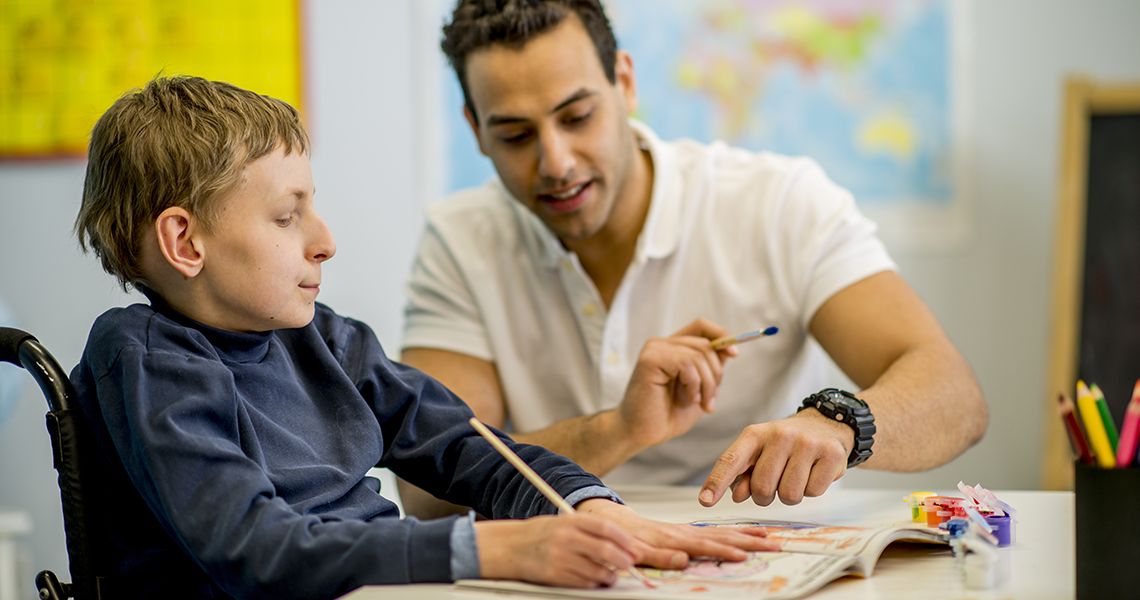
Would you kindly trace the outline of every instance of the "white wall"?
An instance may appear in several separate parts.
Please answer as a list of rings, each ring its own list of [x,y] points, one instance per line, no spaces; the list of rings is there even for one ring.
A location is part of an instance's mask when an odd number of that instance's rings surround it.
[[[975,45],[970,112],[974,118],[967,166],[973,170],[974,211],[970,244],[948,253],[894,252],[904,274],[933,309],[974,368],[990,401],[992,420],[986,440],[958,460],[935,471],[912,475],[852,473],[850,484],[911,488],[948,487],[962,479],[997,488],[1036,488],[1043,418],[1052,418],[1044,388],[1061,83],[1067,73],[1078,72],[1109,80],[1140,79],[1140,3],[1128,0],[1086,2],[1005,0],[974,3],[970,26]],[[309,2],[309,114],[314,136],[313,159],[319,205],[338,239],[338,256],[326,266],[322,300],[371,324],[389,349],[397,347],[400,331],[402,282],[417,238],[427,187],[417,187],[433,165],[419,162],[424,134],[416,91],[424,89],[421,67],[439,37],[433,26],[423,27],[415,1],[322,0]],[[131,302],[89,256],[81,256],[69,230],[78,204],[84,168],[80,163],[26,164],[0,163],[0,293],[23,327],[36,334],[68,369],[77,362],[90,322],[107,307]],[[29,381],[15,415],[0,427],[0,506],[17,506],[32,514],[36,529],[29,543],[35,567],[66,571],[58,499],[43,420],[44,404]]]

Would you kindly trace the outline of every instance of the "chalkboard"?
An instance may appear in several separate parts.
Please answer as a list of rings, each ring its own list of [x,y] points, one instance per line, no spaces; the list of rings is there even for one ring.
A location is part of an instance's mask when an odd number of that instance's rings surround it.
[[[1074,78],[1066,84],[1062,131],[1063,135],[1053,283],[1053,328],[1047,394],[1048,411],[1044,482],[1046,488],[1063,488],[1071,486],[1071,459],[1067,440],[1055,415],[1056,393],[1071,394],[1077,377],[1099,384],[1118,426],[1140,373],[1140,85],[1105,85]]]

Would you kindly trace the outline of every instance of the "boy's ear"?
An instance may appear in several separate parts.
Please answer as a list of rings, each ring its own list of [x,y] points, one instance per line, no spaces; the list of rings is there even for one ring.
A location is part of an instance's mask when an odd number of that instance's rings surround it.
[[[155,231],[159,249],[165,261],[185,278],[194,278],[204,267],[204,249],[197,235],[198,224],[192,215],[182,207],[170,207],[163,211],[156,220]]]
[[[463,110],[464,116],[472,131],[480,151],[483,155],[487,155],[487,153],[480,135],[480,127],[474,115],[466,105]]]

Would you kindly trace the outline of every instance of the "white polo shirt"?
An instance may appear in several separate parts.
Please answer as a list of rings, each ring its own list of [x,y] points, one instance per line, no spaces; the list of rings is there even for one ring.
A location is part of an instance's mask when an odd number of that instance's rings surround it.
[[[802,398],[824,386],[822,353],[806,331],[813,314],[829,297],[850,284],[895,266],[875,232],[875,225],[859,213],[850,194],[829,180],[813,161],[689,141],[661,142],[644,124],[632,123],[655,164],[651,206],[631,263],[608,310],[574,254],[564,249],[556,237],[497,181],[459,192],[429,207],[425,231],[408,281],[403,346],[450,350],[493,362],[498,370],[512,428],[527,433],[560,420],[614,408],[620,403],[640,351],[647,338],[666,335],[702,316],[735,333],[776,325],[781,333],[740,347],[740,355],[727,364],[715,414],[704,416],[689,433],[641,453],[605,477],[607,483],[694,484],[701,482],[717,457],[747,425],[792,415]]]

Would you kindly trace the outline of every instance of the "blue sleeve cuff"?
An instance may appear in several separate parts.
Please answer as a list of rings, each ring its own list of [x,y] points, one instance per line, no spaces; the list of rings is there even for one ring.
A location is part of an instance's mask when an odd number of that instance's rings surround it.
[[[613,501],[619,504],[624,504],[624,502],[617,493],[606,487],[597,485],[593,485],[576,490],[565,497],[567,503],[574,506],[585,500],[593,498],[605,498]]]
[[[450,535],[450,545],[451,553],[450,564],[452,580],[469,579],[475,579],[480,577],[479,559],[475,539],[474,521],[475,516],[473,511],[469,511],[465,518],[456,519]]]

